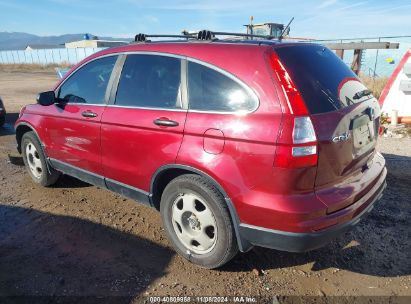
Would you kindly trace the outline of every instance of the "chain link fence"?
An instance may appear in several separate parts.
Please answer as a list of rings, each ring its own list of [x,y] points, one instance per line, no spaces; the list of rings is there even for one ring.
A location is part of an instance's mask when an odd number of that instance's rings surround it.
[[[57,48],[55,49],[45,49],[23,50],[6,50],[0,51],[0,64],[39,64],[43,65],[52,64],[67,64],[71,65],[75,64],[79,62],[85,58],[105,48]]]

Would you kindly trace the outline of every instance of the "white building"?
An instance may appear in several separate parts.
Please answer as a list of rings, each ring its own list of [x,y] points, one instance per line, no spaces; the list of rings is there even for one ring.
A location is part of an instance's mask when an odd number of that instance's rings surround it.
[[[128,44],[128,42],[124,41],[120,41],[100,40],[79,40],[81,41],[77,41],[65,43],[65,47],[68,48],[97,48],[112,47],[124,45]]]

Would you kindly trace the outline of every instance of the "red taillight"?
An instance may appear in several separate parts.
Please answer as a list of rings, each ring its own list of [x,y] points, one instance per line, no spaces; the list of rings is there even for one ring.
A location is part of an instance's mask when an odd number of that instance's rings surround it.
[[[299,92],[286,69],[277,55],[273,52],[270,58],[270,62],[284,94],[285,100],[286,101],[283,107],[286,111],[286,113],[297,115],[307,115],[309,114],[306,106]]]
[[[317,140],[312,122],[307,108],[302,97],[289,74],[278,56],[273,52],[270,58],[270,62],[279,84],[283,92],[283,96],[279,96],[284,110],[284,114],[278,140],[274,166],[286,168],[298,168],[303,167],[316,166],[318,161]]]
[[[318,159],[317,140],[310,117],[306,116],[298,117],[288,114],[284,114],[277,144],[274,166],[286,168],[298,168],[303,167],[316,166]]]

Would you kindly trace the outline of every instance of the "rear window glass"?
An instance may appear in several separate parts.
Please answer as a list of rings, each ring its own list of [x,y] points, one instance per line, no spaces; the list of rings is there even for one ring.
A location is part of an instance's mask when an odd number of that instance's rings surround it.
[[[213,69],[207,67],[203,65],[192,62],[188,62],[188,78],[189,106],[191,110],[227,112],[232,112],[251,111],[256,108],[258,100],[252,94],[236,81],[229,77]]]
[[[363,100],[357,97],[367,95],[369,99],[370,94],[365,94],[366,89],[356,78],[356,76],[346,64],[329,49],[319,45],[295,45],[276,48],[275,50],[301,94],[310,113],[313,114],[335,111]]]

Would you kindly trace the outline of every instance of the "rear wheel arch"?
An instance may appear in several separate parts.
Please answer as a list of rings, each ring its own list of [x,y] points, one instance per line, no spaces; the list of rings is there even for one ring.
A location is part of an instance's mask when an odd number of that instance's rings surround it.
[[[179,176],[186,174],[191,174],[196,173],[188,168],[183,168],[179,166],[164,166],[157,170],[152,179],[150,187],[150,192],[152,196],[150,201],[155,209],[160,210],[160,203],[162,194],[165,188],[171,181]]]
[[[242,239],[239,233],[239,229],[240,221],[236,210],[231,200],[222,186],[212,177],[206,173],[198,169],[185,165],[172,164],[163,166],[158,169],[153,176],[150,187],[151,199],[151,203],[156,210],[160,210],[160,203],[162,194],[165,188],[171,181],[179,176],[186,174],[196,174],[204,178],[217,188],[223,196],[228,208],[234,228],[238,246],[241,252],[249,251],[252,247],[248,242]]]

